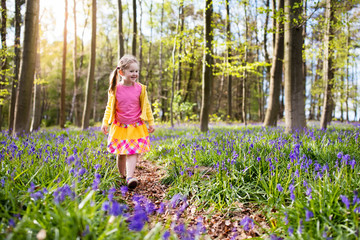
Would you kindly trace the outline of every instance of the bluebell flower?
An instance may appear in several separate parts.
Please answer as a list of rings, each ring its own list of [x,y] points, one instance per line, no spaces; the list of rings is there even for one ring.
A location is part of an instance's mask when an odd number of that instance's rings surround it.
[[[135,231],[141,231],[143,227],[144,226],[146,221],[148,221],[148,218],[145,212],[141,210],[137,210],[139,211],[135,211],[134,215],[128,219],[129,221],[129,229]]]
[[[16,224],[13,218],[10,218],[8,222],[9,226],[14,228]]]
[[[270,240],[281,240],[284,238],[279,237],[274,234],[271,234],[270,236]]]
[[[175,208],[177,205],[182,199],[183,198],[181,194],[175,194],[172,198],[170,202],[170,205],[173,207],[171,208]]]
[[[125,197],[125,196],[128,191],[128,187],[126,186],[122,186],[120,189],[121,192],[123,197]]]
[[[103,166],[101,164],[97,164],[93,167],[97,170],[99,169]]]
[[[169,231],[165,231],[163,235],[163,239],[166,240],[168,240],[170,236],[170,232]]]
[[[358,213],[359,215],[360,211],[360,207],[358,207],[354,209],[354,213]]]
[[[343,153],[341,152],[340,151],[337,155],[337,158],[341,159],[343,157]]]
[[[30,193],[34,192],[36,186],[35,185],[32,181],[30,184],[30,188],[28,190],[29,194]]]
[[[283,189],[280,183],[278,185],[277,183],[277,188],[280,193],[281,191],[282,193]]]
[[[102,208],[103,211],[108,211],[110,209],[110,205],[109,201],[105,201],[104,203],[103,201]]]
[[[40,191],[33,193],[30,194],[30,197],[34,199],[36,201],[43,198],[44,196],[42,192]]]
[[[349,199],[344,195],[340,195],[340,197],[342,201],[346,206],[347,209],[349,209],[350,203]]]
[[[309,187],[307,187],[306,194],[311,200],[312,198],[312,194],[311,196],[312,189]]]
[[[305,212],[306,218],[305,222],[306,221],[310,221],[311,218],[315,216],[314,215],[312,211],[306,209],[306,214]]]
[[[285,225],[288,225],[289,221],[288,219],[288,215],[285,211],[284,213],[285,217],[284,216],[284,221]]]
[[[240,224],[246,232],[247,231],[248,231],[254,227],[254,225],[253,221],[250,217],[246,216],[241,220]]]
[[[158,209],[157,210],[158,215],[159,214],[163,214],[165,209],[165,204],[162,202],[161,202]]]
[[[180,223],[180,224],[174,227],[174,229],[175,233],[179,235],[181,239],[184,235],[185,237],[186,231],[186,229],[184,224],[182,223]]]
[[[111,201],[111,207],[109,213],[110,214],[114,216],[124,215],[123,214],[124,212],[127,208],[127,206],[122,204],[119,204],[117,201],[113,200],[115,201]]]

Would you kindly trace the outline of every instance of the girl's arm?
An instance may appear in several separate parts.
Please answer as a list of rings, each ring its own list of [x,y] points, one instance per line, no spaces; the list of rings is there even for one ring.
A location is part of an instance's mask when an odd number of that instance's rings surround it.
[[[107,105],[105,110],[103,119],[102,124],[102,128],[101,126],[102,131],[106,134],[107,132],[107,128],[109,124],[108,123],[111,113],[112,108],[111,104],[113,101],[114,95],[109,93],[108,94],[108,100]]]

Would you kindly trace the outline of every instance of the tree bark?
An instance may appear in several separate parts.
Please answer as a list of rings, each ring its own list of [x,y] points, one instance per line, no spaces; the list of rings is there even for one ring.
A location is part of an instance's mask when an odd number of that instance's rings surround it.
[[[182,0],[180,2],[180,11],[179,15],[180,21],[179,42],[178,59],[178,74],[176,90],[179,91],[181,91],[181,87],[182,73],[182,62],[181,64],[183,42],[184,23],[184,1]]]
[[[136,14],[137,16],[136,9],[136,0],[133,0],[133,30],[132,47],[132,55],[136,56],[136,50],[137,46],[136,48],[137,42],[137,23],[136,16],[137,18]]]
[[[140,13],[139,24],[139,74],[138,81],[141,82],[142,78],[142,74],[143,59],[142,42],[143,38],[142,31],[142,21],[143,15],[142,4],[142,0],[139,0]]]
[[[41,83],[38,81],[41,80],[41,76],[40,55],[40,41],[39,26],[37,29],[37,49],[35,71],[35,82],[33,103],[32,116],[32,120],[30,130],[31,132],[39,129],[41,122]]]
[[[270,85],[269,94],[268,107],[266,113],[264,122],[264,126],[277,126],[278,115],[280,108],[280,92],[282,80],[283,69],[284,47],[284,37],[283,26],[284,26],[283,22],[278,20],[276,26],[276,32],[275,43],[273,52],[274,52],[270,74]],[[279,10],[283,10],[284,6],[284,0],[278,0]]]
[[[14,123],[14,118],[15,108],[17,89],[19,76],[20,62],[20,47],[21,19],[21,6],[24,2],[20,0],[15,0],[15,14],[14,18],[15,22],[15,32],[14,47],[14,51],[15,55],[14,58],[14,76],[12,80],[11,101],[10,105],[9,120],[9,132],[12,132],[13,127]]]
[[[24,45],[22,59],[22,63],[20,71],[20,76],[16,100],[13,133],[13,135],[18,135],[29,132],[29,129],[27,129],[27,125],[29,118],[32,91],[34,80],[35,67],[37,42],[37,30],[39,23],[39,0],[33,0],[31,1],[26,1],[25,23],[24,32]]]
[[[150,23],[150,37],[149,46],[147,62],[146,80],[146,84],[148,87],[151,76],[152,70],[152,69],[150,65],[151,61],[152,48],[153,34],[153,29],[152,12],[153,4],[151,0],[151,2],[149,11]]]
[[[332,114],[334,104],[332,92],[333,88],[334,80],[334,76],[333,57],[334,51],[332,47],[330,46],[334,36],[334,30],[333,25],[336,21],[335,12],[334,0],[326,0],[326,17],[325,15],[326,22],[326,30],[324,38],[324,56],[323,71],[323,75],[325,86],[324,100],[323,105],[321,118],[320,123],[320,129],[326,129],[328,124],[331,122]]]
[[[4,93],[5,88],[6,78],[6,72],[8,68],[8,60],[7,53],[8,55],[6,39],[7,31],[6,33],[7,17],[7,11],[6,0],[1,0],[1,31],[0,29],[1,35],[1,49],[3,52],[1,58],[1,69],[0,90],[0,131],[1,131],[3,123],[3,107],[5,96],[5,91]]]
[[[118,0],[118,59],[119,59],[125,54],[124,49],[124,45],[123,28],[123,19],[122,14],[123,16],[122,9],[122,0]]]
[[[63,47],[62,66],[62,72],[61,91],[60,110],[60,128],[65,128],[65,103],[66,75],[66,63],[67,43],[67,28],[68,8],[68,2],[69,1],[65,0],[65,6],[64,23],[63,42]]]
[[[158,92],[158,99],[161,99],[162,117],[162,119],[160,120],[164,121],[165,119],[165,114],[166,110],[165,105],[165,98],[163,95],[162,80],[163,82],[163,31],[164,13],[164,0],[162,2],[161,14],[160,27],[160,40],[159,59],[159,73]]]
[[[95,62],[96,58],[96,51],[95,53],[96,47],[96,0],[92,0],[92,28],[91,41],[90,62],[88,70],[88,74],[86,87],[85,98],[85,102],[82,121],[82,129],[87,129],[89,126],[89,121],[92,102],[92,94],[94,79]]]
[[[227,114],[230,120],[231,118],[232,120],[232,90],[233,86],[232,85],[232,74],[231,76],[229,69],[228,71],[229,66],[231,66],[232,59],[231,58],[231,32],[230,12],[230,6],[229,1],[231,0],[226,0],[226,40],[227,54],[226,58],[227,60],[226,68],[227,72],[228,92],[227,101],[228,105]]]
[[[284,40],[285,44],[284,61],[285,95],[285,122],[286,132],[291,132],[295,130],[301,130],[306,127],[305,115],[304,90],[303,74],[302,45],[303,41],[302,36],[302,25],[300,18],[302,11],[301,0],[285,0],[285,33]]]
[[[204,21],[204,39],[205,43],[203,65],[202,88],[202,97],[200,117],[200,131],[204,132],[208,131],[209,118],[211,102],[211,88],[213,75],[212,71],[213,65],[213,59],[212,55],[213,51],[212,44],[213,39],[212,28],[212,24],[213,4],[212,0],[205,0]]]

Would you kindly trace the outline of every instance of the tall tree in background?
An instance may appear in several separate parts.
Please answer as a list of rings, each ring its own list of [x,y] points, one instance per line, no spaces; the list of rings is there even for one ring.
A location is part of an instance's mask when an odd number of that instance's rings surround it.
[[[61,91],[60,111],[60,126],[61,128],[65,128],[65,100],[66,74],[66,63],[67,43],[67,28],[68,8],[68,2],[69,1],[65,0],[65,5],[64,22],[63,41],[63,47],[62,66],[62,72]]]
[[[285,44],[284,61],[285,96],[285,122],[286,132],[290,132],[294,130],[301,130],[306,127],[305,110],[303,73],[302,44],[303,44],[301,15],[302,13],[302,0],[285,0],[285,31],[284,42]]]
[[[228,68],[231,64],[231,38],[231,31],[230,12],[230,6],[229,1],[231,0],[227,0],[225,1],[226,5],[226,38],[227,54],[227,58],[226,56],[227,61],[226,68],[227,72],[228,92],[227,101],[228,105],[227,114],[231,120],[232,116],[232,76],[229,71]]]
[[[32,111],[32,120],[30,130],[31,132],[36,130],[39,129],[41,122],[41,76],[40,55],[40,33],[39,35],[40,29],[40,25],[37,29],[37,50],[35,66],[35,74],[34,93]]]
[[[212,70],[213,66],[213,55],[212,44],[213,39],[212,28],[213,0],[205,0],[204,19],[204,39],[205,43],[204,52],[203,65],[202,88],[202,97],[200,117],[200,131],[204,132],[208,131],[208,125],[209,121],[211,93],[211,89],[213,74]]]
[[[76,0],[74,0],[73,3],[74,26],[74,35],[73,56],[73,66],[74,84],[73,95],[70,114],[70,117],[71,121],[74,117],[75,121],[75,125],[79,127],[81,126],[80,112],[80,108],[79,87],[79,72],[77,66],[77,20],[76,15],[77,17],[76,10]]]
[[[92,0],[92,22],[91,27],[92,31],[91,36],[91,41],[90,60],[90,64],[89,64],[87,80],[85,96],[85,101],[83,114],[82,123],[82,129],[87,129],[89,126],[89,121],[91,108],[92,100],[92,94],[94,79],[95,66],[96,54],[95,49],[96,51],[96,0]]]
[[[153,3],[151,0],[149,12],[150,22],[150,37],[149,46],[147,62],[146,80],[146,84],[148,87],[151,76],[152,69],[150,64],[151,64],[152,45],[153,39],[153,9]],[[159,86],[158,87],[159,89]]]
[[[270,74],[270,85],[268,103],[268,107],[266,113],[264,122],[264,126],[276,126],[280,107],[280,90],[282,81],[284,48],[284,41],[283,22],[281,19],[282,14],[281,14],[284,10],[284,0],[277,0],[278,11],[278,19],[276,22],[276,27],[275,44],[273,50],[274,55],[272,60],[272,64]]]
[[[166,109],[165,105],[166,105],[165,97],[163,97],[163,90],[162,86],[163,78],[163,30],[164,14],[165,0],[163,0],[162,3],[161,11],[160,28],[160,40],[159,59],[159,73],[158,92],[158,99],[161,99],[162,117],[162,119],[160,120],[164,121],[165,119],[165,114],[164,114]]]
[[[124,45],[123,28],[123,19],[122,0],[118,0],[118,59],[119,59],[125,54],[124,49]]]
[[[132,47],[132,55],[136,56],[137,34],[137,20],[136,16],[137,18],[136,7],[136,0],[133,0],[133,30]]]
[[[182,69],[181,70],[182,66],[181,61],[182,55],[184,28],[184,19],[185,21],[184,12],[184,1],[182,0],[180,2],[180,9],[179,16],[180,24],[179,39],[178,60],[178,69],[177,83],[176,90],[179,91],[181,90]]]
[[[140,15],[139,18],[139,74],[138,81],[141,82],[142,78],[142,74],[143,58],[143,42],[142,27],[143,13],[142,4],[142,0],[139,0],[140,13],[138,14]]]
[[[173,106],[175,91],[176,72],[175,63],[176,63],[175,56],[177,43],[177,39],[179,34],[179,26],[181,10],[181,1],[179,7],[179,12],[177,21],[176,26],[176,31],[174,39],[172,54],[172,63],[173,67],[172,71],[173,71],[171,87],[171,91],[170,108],[170,120],[172,128],[174,126],[173,113]]]
[[[14,121],[14,117],[16,98],[17,88],[19,76],[20,62],[20,47],[21,19],[21,5],[25,3],[25,1],[23,0],[15,0],[15,14],[14,18],[15,24],[15,28],[14,49],[14,75],[12,79],[11,98],[10,108],[9,113],[9,132],[11,132],[13,127]]]
[[[30,116],[29,114],[30,110],[31,98],[34,80],[35,67],[37,42],[36,40],[37,36],[37,30],[39,23],[39,0],[34,0],[30,1],[26,1],[25,23],[24,30],[24,44],[22,58],[22,62],[20,71],[20,75],[15,107],[14,125],[13,130],[13,135],[17,135],[29,132],[29,129],[27,129],[27,124]]]
[[[7,51],[6,35],[7,35],[6,31],[7,19],[7,13],[6,0],[1,0],[1,27],[0,31],[1,35],[1,45],[2,55],[0,61],[1,59],[1,69],[0,76],[1,74],[0,85],[0,132],[2,128],[3,118],[3,112],[2,114],[5,95],[4,88],[5,90],[6,78],[6,73],[8,68]]]
[[[324,39],[324,52],[323,75],[323,80],[325,84],[325,91],[322,112],[320,122],[320,128],[326,129],[328,124],[331,122],[332,112],[334,104],[332,93],[334,81],[334,75],[333,58],[334,50],[331,45],[334,35],[334,25],[336,21],[335,12],[335,7],[334,5],[336,0],[326,0],[326,8],[325,13],[326,25],[326,29]]]

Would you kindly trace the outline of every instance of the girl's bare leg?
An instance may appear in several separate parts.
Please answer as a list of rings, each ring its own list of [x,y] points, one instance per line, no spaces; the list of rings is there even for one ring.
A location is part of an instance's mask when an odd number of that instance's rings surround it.
[[[138,155],[139,154],[134,154],[132,155],[127,155],[126,164],[126,174],[127,178],[133,177],[134,175],[134,173],[137,161]]]
[[[117,166],[120,176],[124,178],[126,177],[126,155],[117,155]]]

